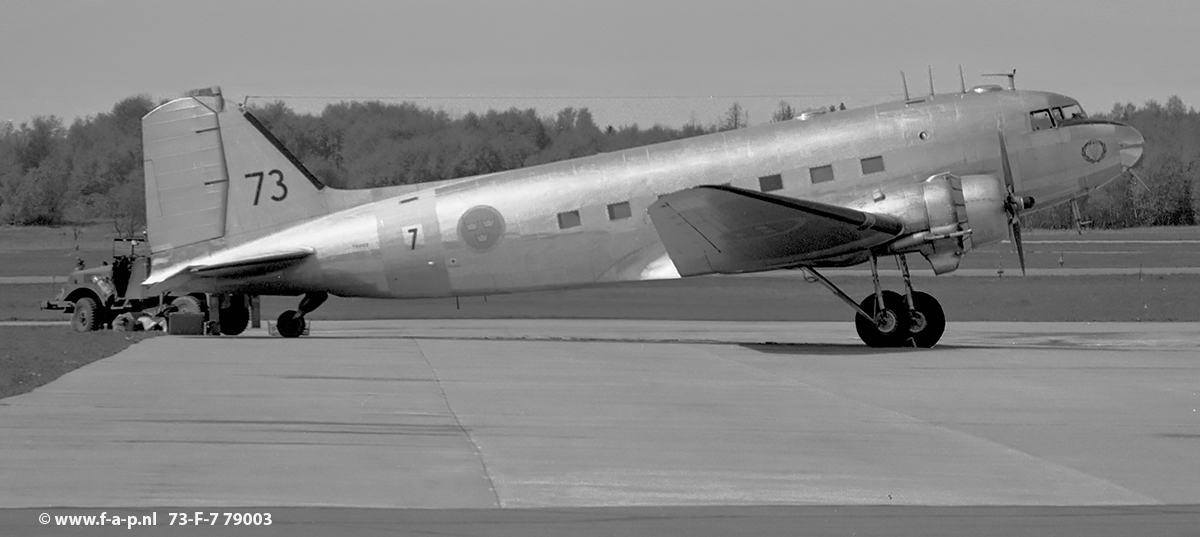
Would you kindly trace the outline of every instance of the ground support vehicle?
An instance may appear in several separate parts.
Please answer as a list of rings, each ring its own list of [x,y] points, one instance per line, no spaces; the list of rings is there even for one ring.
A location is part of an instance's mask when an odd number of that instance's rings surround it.
[[[165,321],[171,312],[205,313],[205,333],[235,335],[244,331],[253,319],[253,325],[257,326],[258,299],[240,294],[198,294],[177,296],[148,294],[142,283],[150,274],[150,257],[136,253],[137,245],[145,241],[134,239],[114,239],[112,262],[90,268],[81,267],[70,274],[65,285],[55,299],[42,302],[40,307],[45,310],[59,310],[72,315],[71,324],[76,331],[84,332],[106,328],[129,330],[165,328]]]

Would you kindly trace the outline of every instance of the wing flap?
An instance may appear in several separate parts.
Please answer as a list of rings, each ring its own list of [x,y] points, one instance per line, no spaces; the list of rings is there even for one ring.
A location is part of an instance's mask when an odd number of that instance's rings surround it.
[[[783,268],[862,251],[887,242],[902,234],[904,226],[897,218],[822,203],[757,192],[729,186],[701,186],[661,196],[649,209],[649,214],[673,262],[682,276],[710,273],[740,273]]]

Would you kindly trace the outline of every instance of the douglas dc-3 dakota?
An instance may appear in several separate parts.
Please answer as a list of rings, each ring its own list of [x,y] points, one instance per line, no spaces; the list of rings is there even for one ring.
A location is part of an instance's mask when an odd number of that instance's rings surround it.
[[[795,269],[824,284],[853,310],[858,334],[867,345],[933,347],[945,331],[945,313],[933,296],[913,290],[904,254],[921,253],[937,275],[954,271],[969,250],[1010,237],[1024,262],[1019,219],[1022,212],[1068,202],[1120,176],[1141,161],[1143,138],[1134,128],[1113,121],[1088,118],[1076,100],[1056,93],[1018,90],[985,86],[830,113],[481,176],[365,190],[337,190],[312,174],[244,107],[228,107],[217,87],[163,104],[143,118],[148,242],[151,248],[151,275],[143,282],[147,294],[175,297],[177,307],[199,306],[204,298],[221,333],[237,335],[247,327],[259,295],[303,295],[296,310],[285,311],[275,323],[281,336],[296,337],[306,331],[306,317],[329,296],[387,298],[452,297],[593,286],[616,282]],[[856,302],[818,270],[870,263],[875,292]],[[881,288],[877,259],[896,255],[904,282],[901,293]]]

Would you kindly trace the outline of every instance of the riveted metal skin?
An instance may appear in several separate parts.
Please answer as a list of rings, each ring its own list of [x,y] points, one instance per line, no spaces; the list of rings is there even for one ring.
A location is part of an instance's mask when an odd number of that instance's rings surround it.
[[[939,273],[953,271],[961,254],[1005,236],[999,133],[1006,142],[1016,194],[1036,199],[1036,210],[1064,203],[1114,179],[1141,158],[1142,136],[1120,123],[1076,118],[1058,121],[1053,128],[1032,130],[1030,112],[1077,106],[1075,99],[1049,92],[994,90],[930,96],[808,117],[478,177],[350,192],[325,186],[293,158],[245,111],[227,110],[200,96],[167,103],[144,118],[148,210],[154,262],[148,286],[155,291],[298,295],[315,291],[347,296],[403,298],[472,295],[572,287],[716,272],[748,272],[800,266],[843,266],[867,261],[868,253],[921,252]],[[844,221],[898,222],[894,228],[833,224],[834,208],[847,210]],[[760,178],[779,175],[783,188],[760,194]],[[612,219],[606,207],[627,201],[632,217]],[[772,221],[754,221],[760,203],[773,204]],[[790,210],[770,198],[798,200]],[[716,187],[705,195],[684,194],[694,189]],[[730,247],[738,236],[749,242]]]

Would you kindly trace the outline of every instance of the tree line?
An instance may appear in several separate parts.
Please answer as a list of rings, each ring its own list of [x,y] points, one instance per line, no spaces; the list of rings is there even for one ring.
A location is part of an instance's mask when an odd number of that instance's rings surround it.
[[[565,108],[550,116],[539,116],[533,108],[454,115],[409,103],[393,104],[374,101],[337,103],[326,106],[320,114],[299,114],[280,101],[252,107],[253,112],[317,177],[337,188],[363,188],[416,183],[496,172],[749,126],[747,112],[736,102],[715,124],[701,125],[693,121],[681,127],[599,126],[587,108]],[[0,124],[0,222],[21,225],[52,225],[93,220],[109,221],[122,236],[141,232],[145,224],[141,118],[160,103],[142,94],[116,102],[111,111],[75,120],[68,127],[56,116],[40,116],[19,125]],[[1154,225],[1195,225],[1197,205],[1195,192],[1200,175],[1200,114],[1173,96],[1164,105],[1152,100],[1141,106],[1119,103],[1103,116],[1133,125],[1147,138],[1140,179],[1123,178],[1081,200],[1082,216],[1098,227],[1113,228]],[[1026,224],[1037,227],[1072,227],[1074,220],[1069,205],[1028,216]],[[784,121],[801,114],[782,100],[770,121]],[[830,111],[845,110],[843,105],[827,107]]]
[[[376,101],[330,104],[318,115],[297,113],[280,101],[252,107],[252,111],[312,173],[333,187],[351,189],[417,183],[497,172],[716,132],[719,126],[690,123],[679,128],[656,125],[647,129],[634,125],[600,128],[587,108],[564,108],[552,116],[540,117],[533,108],[471,113],[455,117],[443,111],[418,107],[414,103],[388,104]],[[160,103],[144,95],[118,101],[111,111],[76,120],[68,127],[56,116],[40,116],[16,126],[10,123],[0,124],[0,223],[22,225],[54,225],[92,220],[109,221],[122,236],[138,233],[145,227],[143,158],[141,143],[141,118]]]

